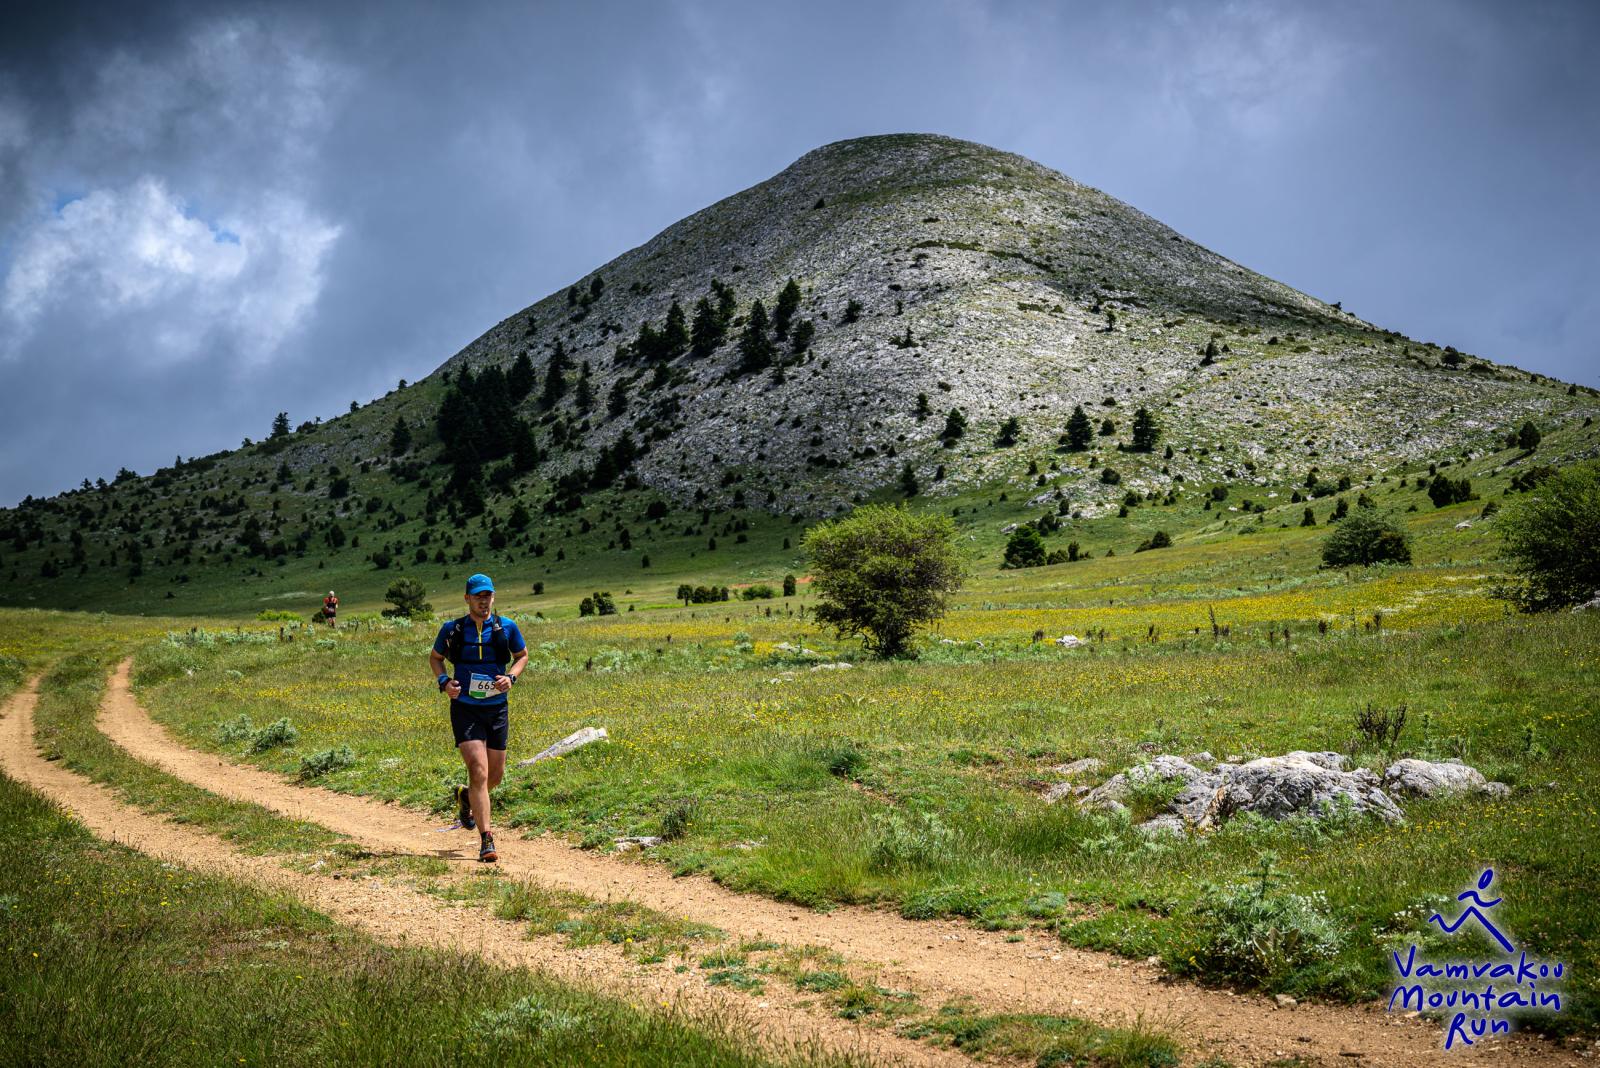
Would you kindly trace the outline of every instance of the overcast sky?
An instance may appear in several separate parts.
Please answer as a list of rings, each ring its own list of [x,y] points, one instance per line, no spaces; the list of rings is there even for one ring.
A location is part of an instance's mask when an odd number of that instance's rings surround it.
[[[1118,197],[1228,257],[1388,328],[1561,378],[1600,386],[1600,67],[1600,3],[1401,3],[948,3],[841,3],[349,4],[338,14],[288,4],[42,5],[7,16],[0,57],[0,506],[130,467],[140,472],[264,436],[276,411],[325,419],[428,372],[489,326],[705,205],[771,176],[817,145],[870,133],[944,132],[1022,154]]]

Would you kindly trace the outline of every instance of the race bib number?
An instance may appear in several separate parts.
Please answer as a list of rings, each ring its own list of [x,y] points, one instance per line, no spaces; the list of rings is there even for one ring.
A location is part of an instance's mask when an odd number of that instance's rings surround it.
[[[469,696],[480,699],[486,698],[497,692],[494,687],[494,677],[473,673],[470,677],[469,685],[467,691]]]

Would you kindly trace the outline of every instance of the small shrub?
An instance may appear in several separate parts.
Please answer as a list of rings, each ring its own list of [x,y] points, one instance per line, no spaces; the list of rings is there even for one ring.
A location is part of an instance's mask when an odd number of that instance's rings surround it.
[[[252,736],[249,747],[250,753],[260,753],[272,748],[292,744],[298,739],[298,731],[286,716],[260,729]]]
[[[1393,750],[1406,721],[1407,707],[1404,703],[1393,709],[1380,708],[1370,703],[1356,713],[1355,724],[1358,736],[1363,743],[1374,748]]]
[[[931,867],[948,854],[955,838],[954,832],[932,813],[899,814],[885,813],[874,817],[876,835],[871,850],[871,862],[874,868],[885,871],[902,869]]]
[[[232,744],[252,738],[255,732],[254,726],[249,716],[242,713],[233,720],[225,721],[218,726],[217,734],[219,742],[225,745]]]
[[[512,1041],[534,1036],[549,1038],[585,1030],[588,1026],[581,1015],[568,1011],[550,1008],[542,1005],[536,996],[527,996],[519,999],[506,1008],[485,1010],[479,1017],[479,1031],[494,1039]]]
[[[697,804],[691,800],[680,800],[673,804],[662,817],[660,828],[660,836],[665,840],[671,841],[680,839],[686,835],[695,821],[697,813]]]
[[[279,622],[298,623],[302,621],[302,617],[291,611],[276,609],[264,609],[257,613],[256,620],[266,622]]]
[[[1225,887],[1207,886],[1202,891],[1197,911],[1208,920],[1201,945],[1195,949],[1196,963],[1209,975],[1258,983],[1270,989],[1286,980],[1293,972],[1338,955],[1346,938],[1327,908],[1322,894],[1299,895],[1276,892],[1273,886],[1275,855],[1264,853],[1252,883]]]
[[[356,762],[355,752],[347,745],[341,745],[301,757],[299,774],[302,779],[316,778],[348,767]]]

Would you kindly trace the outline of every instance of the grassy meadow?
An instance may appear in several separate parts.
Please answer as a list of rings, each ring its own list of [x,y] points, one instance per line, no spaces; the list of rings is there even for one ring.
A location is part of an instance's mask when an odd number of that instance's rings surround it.
[[[918,660],[877,663],[807,623],[809,597],[684,607],[642,597],[642,610],[603,618],[534,617],[529,598],[505,597],[530,641],[531,670],[513,696],[513,762],[581,726],[607,726],[612,739],[560,761],[512,771],[496,795],[502,825],[560,833],[596,849],[625,834],[667,834],[651,856],[679,871],[706,871],[727,885],[823,908],[842,902],[875,902],[910,916],[965,915],[993,928],[1046,925],[1072,944],[1161,959],[1177,973],[1307,996],[1368,998],[1389,981],[1388,948],[1442,944],[1421,921],[1491,862],[1504,880],[1506,922],[1521,940],[1571,965],[1572,1022],[1594,1025],[1598,931],[1587,902],[1599,829],[1594,719],[1600,694],[1600,630],[1587,615],[1515,616],[1491,592],[1496,578],[1482,530],[1454,531],[1462,506],[1422,515],[1414,567],[1318,572],[1319,531],[1287,529],[1026,571],[976,573],[951,614],[919,642]],[[328,785],[440,810],[460,768],[425,660],[434,625],[397,623],[344,631],[216,629],[143,646],[135,665],[142,700],[193,744],[297,774],[304,756],[348,744],[355,763],[318,777]],[[1101,778],[1159,752],[1247,756],[1332,748],[1377,771],[1399,754],[1462,759],[1515,788],[1509,800],[1408,801],[1404,825],[1352,820],[1235,823],[1202,839],[1151,838],[1120,820],[1041,801],[1055,765],[1088,755],[1108,761]],[[1265,857],[1270,886],[1326,936],[1298,957],[1252,962],[1217,952],[1217,928],[1232,888],[1260,879]],[[253,755],[218,732],[243,713],[256,729],[285,717],[300,731],[295,743]],[[1407,709],[1407,726],[1392,752],[1363,744],[1354,717],[1366,705]],[[1066,631],[1095,640],[1067,651],[1050,640]]]
[[[630,554],[607,546],[623,508],[602,495],[582,515],[548,519],[546,555],[455,562],[425,576],[436,616],[412,621],[379,618],[380,592],[396,572],[291,558],[276,574],[190,586],[160,617],[0,608],[0,692],[54,665],[39,738],[73,766],[152,810],[187,813],[248,849],[341,849],[337,839],[247,807],[218,802],[129,760],[93,730],[93,703],[110,663],[131,652],[140,700],[190,744],[331,786],[445,813],[449,786],[462,776],[426,656],[439,621],[460,613],[459,582],[469,569],[489,569],[529,642],[530,669],[512,697],[512,770],[496,795],[498,824],[603,850],[621,835],[663,835],[646,860],[815,908],[865,902],[913,917],[963,916],[992,929],[1045,928],[1071,944],[1162,960],[1171,971],[1207,982],[1337,1000],[1377,997],[1392,980],[1388,952],[1416,941],[1426,953],[1450,948],[1425,918],[1491,864],[1506,900],[1497,915],[1529,951],[1568,963],[1567,1011],[1542,1025],[1594,1032],[1600,1013],[1600,919],[1589,905],[1599,836],[1600,628],[1592,614],[1517,615],[1495,594],[1502,577],[1486,502],[1499,499],[1520,458],[1485,454],[1469,468],[1480,500],[1434,509],[1411,471],[1369,481],[1364,491],[1405,523],[1414,540],[1413,564],[1329,571],[1318,567],[1333,499],[1311,502],[1318,525],[1305,527],[1290,485],[1250,488],[1255,504],[1198,495],[1134,505],[1127,516],[1067,517],[1049,547],[1077,540],[1088,560],[1016,571],[995,570],[1010,525],[1039,515],[1025,480],[946,498],[973,571],[945,617],[918,639],[915,659],[879,663],[814,625],[799,524],[781,517],[702,520],[694,534],[644,530]],[[1060,764],[1092,755],[1107,762],[1090,783],[1162,752],[1246,759],[1298,749],[1335,750],[1378,772],[1398,755],[1461,759],[1514,788],[1508,799],[1409,800],[1399,826],[1352,818],[1236,821],[1205,837],[1152,837],[1119,818],[1043,801]],[[611,741],[526,770],[514,762],[582,726],[606,726]],[[332,570],[345,603],[338,630],[259,615],[310,612]],[[1355,716],[1366,707],[1407,710],[1399,741],[1381,749],[1359,734]],[[679,582],[732,585],[732,601],[683,606],[674,597]],[[798,576],[797,596],[745,601],[739,588]],[[614,592],[618,615],[579,618],[577,601],[597,588]],[[1264,909],[1286,936],[1262,951],[1246,935]],[[1158,529],[1176,533],[1170,549],[1132,551]],[[1135,810],[1163,803],[1158,791],[1134,797]],[[1065,633],[1086,640],[1076,649],[1054,644]]]

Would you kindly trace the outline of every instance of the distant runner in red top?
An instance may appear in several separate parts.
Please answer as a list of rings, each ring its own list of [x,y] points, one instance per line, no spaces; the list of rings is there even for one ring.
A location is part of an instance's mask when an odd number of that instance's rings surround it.
[[[335,594],[331,589],[323,600],[323,613],[327,622],[330,626],[334,626],[338,605],[338,600]]]

